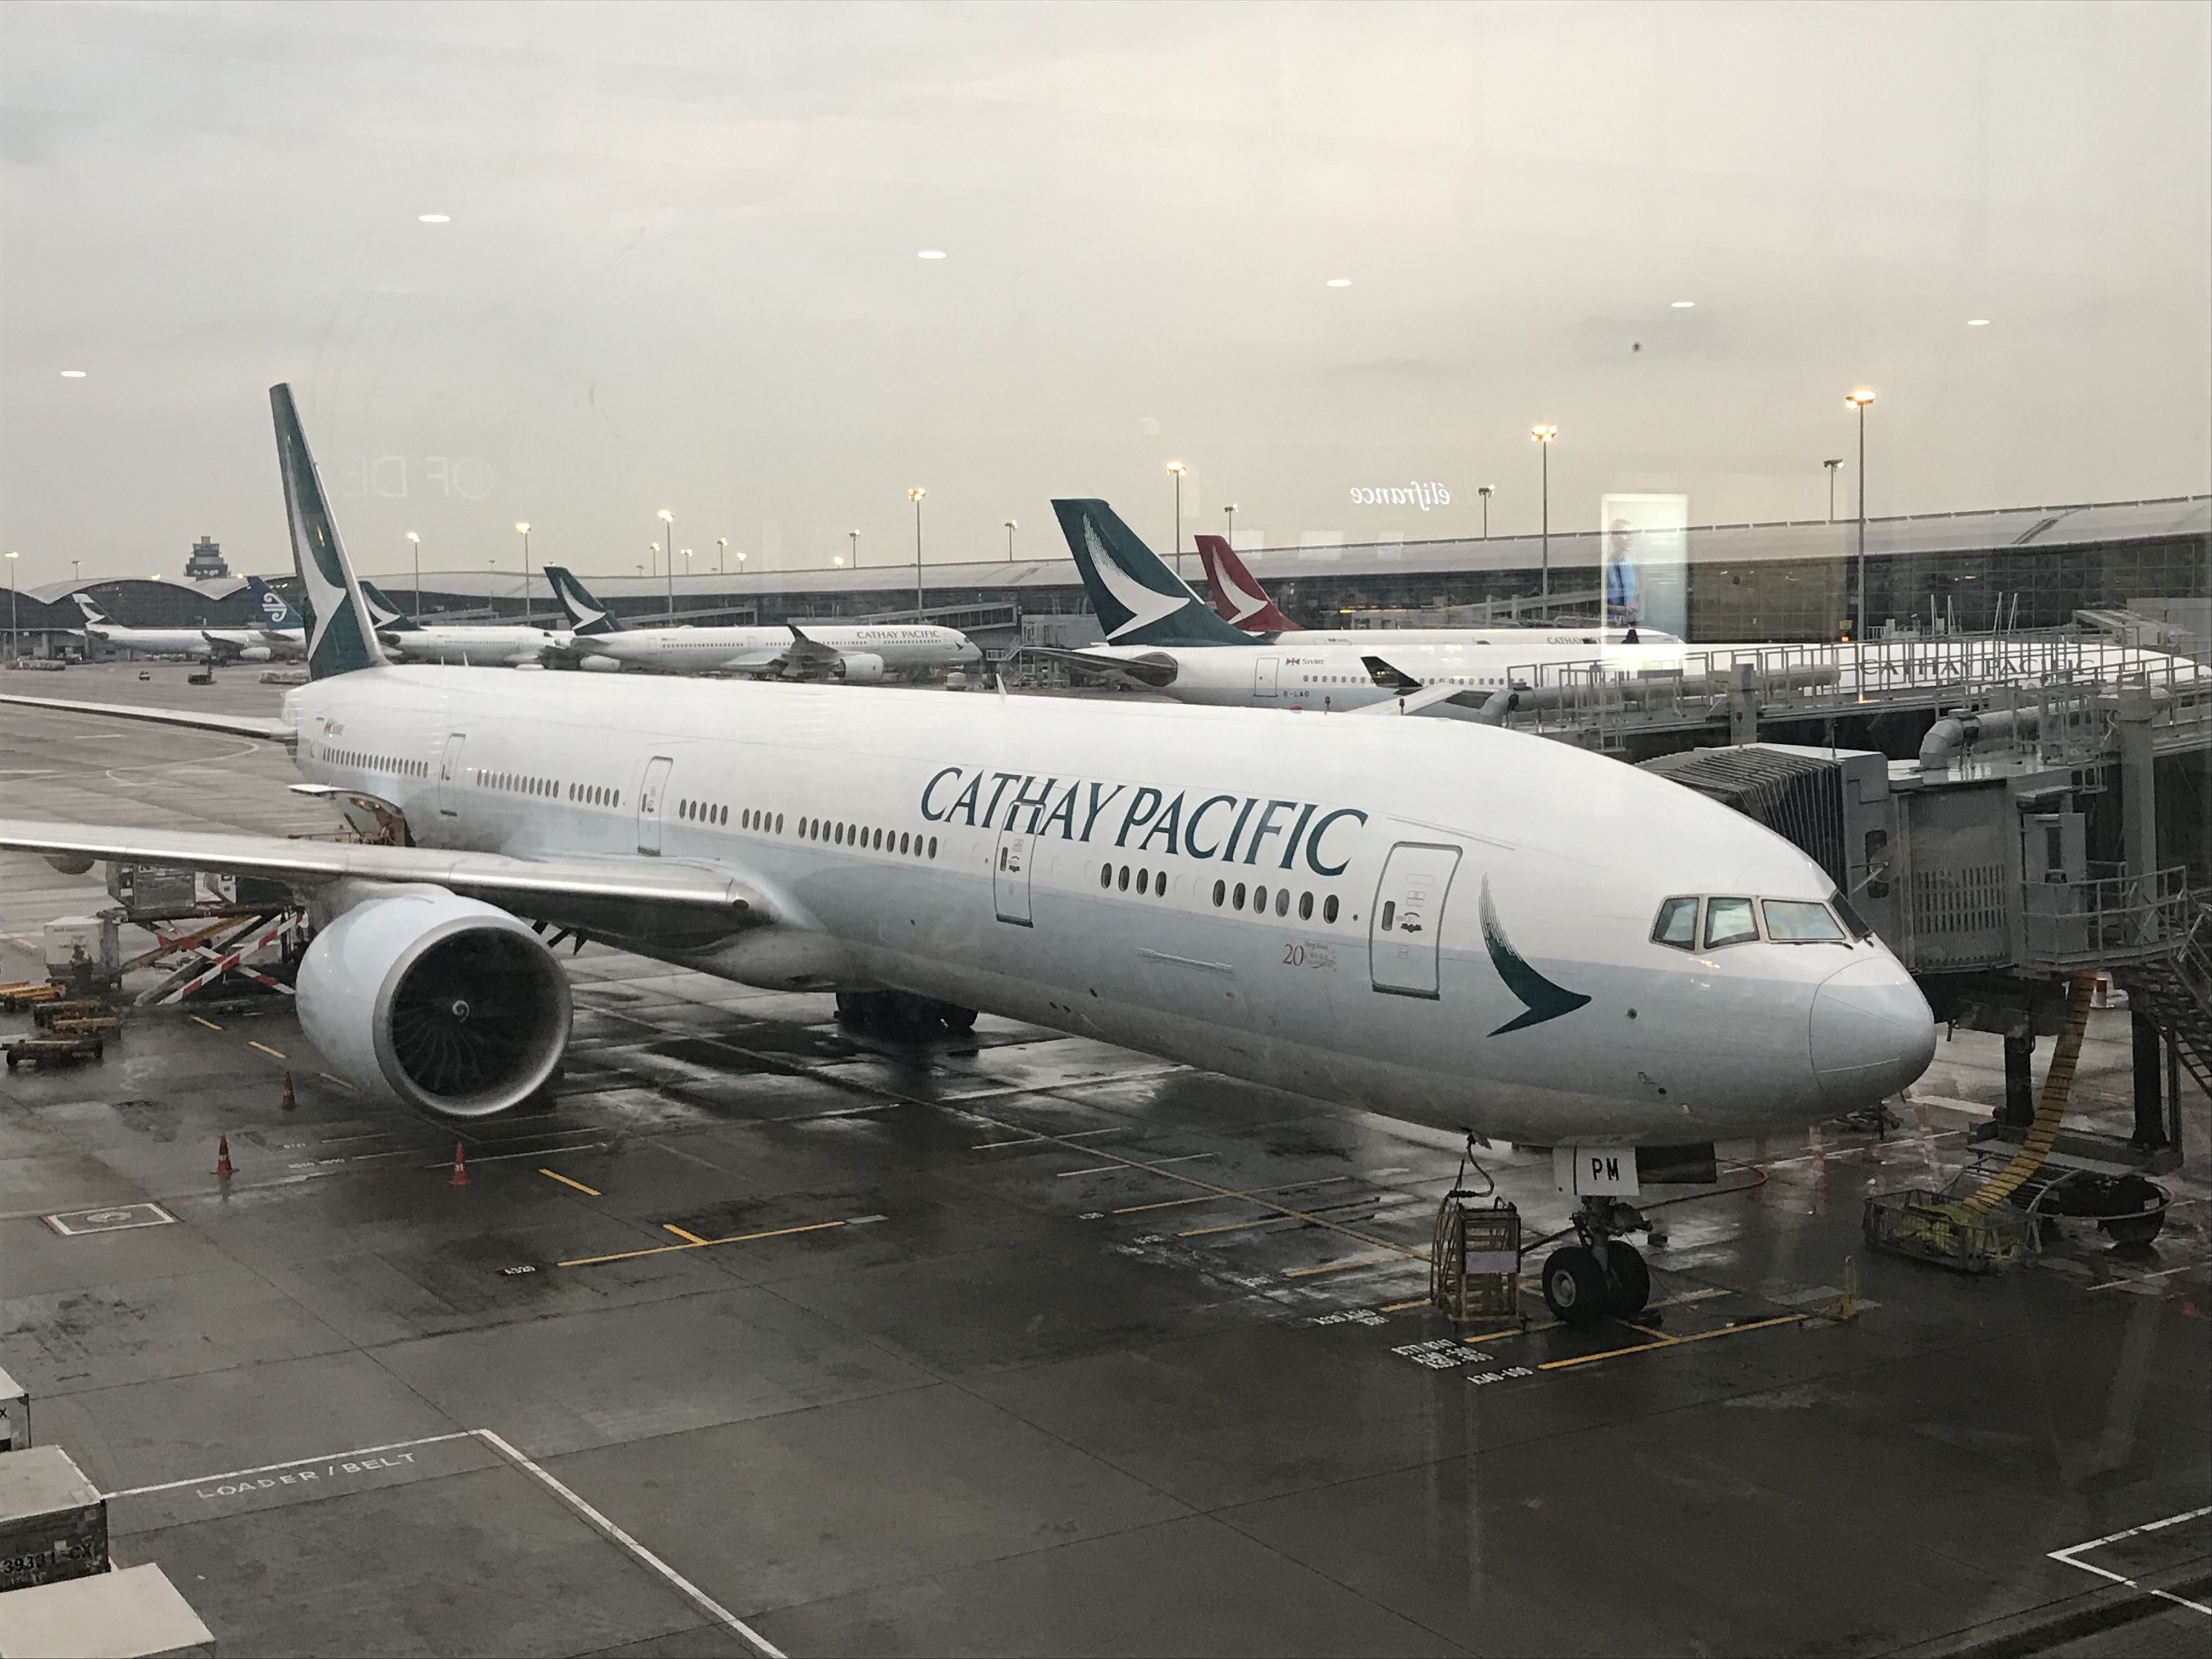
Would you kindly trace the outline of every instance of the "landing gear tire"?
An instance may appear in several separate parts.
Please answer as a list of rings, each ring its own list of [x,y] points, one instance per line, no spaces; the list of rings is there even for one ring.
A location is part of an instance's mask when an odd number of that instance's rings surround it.
[[[978,1011],[949,1004],[944,1005],[945,1012],[943,1016],[947,1030],[954,1035],[963,1035],[973,1030],[978,1018]]]
[[[1545,1264],[1542,1285],[1546,1302],[1555,1317],[1570,1325],[1587,1324],[1607,1314],[1611,1289],[1592,1249],[1576,1244],[1556,1250]]]
[[[1612,1282],[1607,1311],[1615,1318],[1630,1319],[1642,1313],[1648,1304],[1652,1286],[1649,1269],[1638,1249],[1617,1238],[1607,1243],[1606,1265]]]

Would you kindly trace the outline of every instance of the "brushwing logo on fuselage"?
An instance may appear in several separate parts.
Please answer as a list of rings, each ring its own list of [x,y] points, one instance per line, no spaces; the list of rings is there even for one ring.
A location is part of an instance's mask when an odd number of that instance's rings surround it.
[[[1195,601],[1190,595],[1165,594],[1142,584],[1123,569],[1109,554],[1092,524],[1086,519],[1082,527],[1085,546],[1100,581],[1114,599],[1130,613],[1129,619],[1108,631],[1109,641],[1165,619]]]
[[[1588,1004],[1592,998],[1555,984],[1528,963],[1512,946],[1498,916],[1486,875],[1480,893],[1480,918],[1486,949],[1501,980],[1523,1006],[1525,1012],[1490,1032],[1492,1037],[1530,1027],[1567,1014]]]

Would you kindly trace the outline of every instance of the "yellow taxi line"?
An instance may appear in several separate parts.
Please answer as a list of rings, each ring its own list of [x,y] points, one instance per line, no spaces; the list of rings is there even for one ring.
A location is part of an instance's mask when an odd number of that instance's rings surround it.
[[[841,1218],[823,1222],[714,1239],[696,1239],[690,1243],[649,1248],[592,1257],[567,1260],[556,1264],[566,1267],[593,1265],[716,1246],[842,1227],[848,1224]]]
[[[280,1051],[258,1042],[249,1041],[248,1046],[280,1060],[284,1060],[288,1057]]]
[[[1665,1336],[1647,1331],[1657,1339],[1595,1353],[1540,1362],[1538,1370],[1565,1369],[1635,1352],[1672,1347],[1802,1321],[1808,1316],[1801,1311],[1737,1325],[1724,1327],[1683,1337]]]
[[[219,1031],[225,1028],[217,1024],[196,1014],[190,1017],[193,1021],[210,1030]]]
[[[596,1197],[603,1195],[599,1190],[549,1169],[541,1168],[538,1172],[542,1175],[560,1183],[589,1195]]]

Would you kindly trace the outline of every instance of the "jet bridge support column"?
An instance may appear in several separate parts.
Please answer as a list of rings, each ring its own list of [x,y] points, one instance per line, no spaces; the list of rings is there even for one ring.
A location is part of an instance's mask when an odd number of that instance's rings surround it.
[[[2135,1010],[2131,1014],[2133,1103],[2135,1122],[2130,1145],[2142,1151],[2163,1150],[2169,1143],[2166,1118],[2165,1039],[2157,1024],[2143,1012]]]
[[[2005,1075],[2005,1099],[1995,1119],[1997,1123],[2024,1127],[2033,1123],[2034,1110],[2034,1090],[2031,1063],[2036,1040],[2029,1018],[2024,1015],[2020,1024],[2004,1033],[2002,1040]]]

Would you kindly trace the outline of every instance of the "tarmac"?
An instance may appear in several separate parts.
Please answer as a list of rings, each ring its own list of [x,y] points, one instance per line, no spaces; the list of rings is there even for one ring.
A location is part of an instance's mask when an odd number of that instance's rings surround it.
[[[1652,1311],[1634,1327],[1556,1328],[1530,1285],[1527,1322],[1455,1328],[1425,1302],[1431,1218],[1460,1164],[1454,1138],[987,1016],[970,1037],[906,1045],[840,1027],[829,997],[762,993],[592,945],[573,959],[576,1040],[547,1106],[459,1127],[366,1101],[327,1073],[279,994],[134,1012],[101,1063],[0,1078],[0,1366],[29,1387],[35,1439],[64,1446],[109,1497],[116,1559],[159,1563],[216,1633],[220,1654],[2203,1653],[2212,1625],[2212,1273],[2204,1171],[2212,1108],[2191,1089],[2166,1231],[2133,1250],[2070,1222],[2029,1263],[1982,1279],[1867,1251],[1859,1230],[1865,1194],[1947,1180],[2003,1090],[1996,1039],[1957,1033],[1883,1136],[1842,1124],[1726,1149],[1717,1188],[1665,1189]],[[0,706],[0,814],[111,824],[330,833],[281,748],[249,740]],[[279,694],[241,668],[198,688],[171,664],[3,676],[18,694],[274,713]],[[42,924],[106,902],[100,880],[0,853],[0,980],[36,977]],[[2127,1131],[2126,1018],[2099,1013],[2084,1051],[2073,1122]],[[1499,1146],[1481,1160],[1538,1237],[1565,1224],[1547,1154]]]

